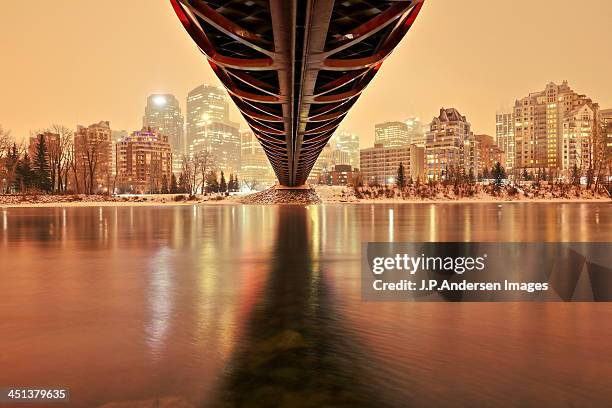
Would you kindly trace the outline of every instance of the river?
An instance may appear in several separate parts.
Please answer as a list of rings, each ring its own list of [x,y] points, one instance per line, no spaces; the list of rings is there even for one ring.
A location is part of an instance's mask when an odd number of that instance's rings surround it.
[[[197,407],[314,407],[318,406],[459,407],[604,407],[612,401],[612,305],[600,303],[403,303],[362,301],[360,289],[361,243],[375,241],[612,242],[612,207],[608,204],[436,204],[285,206],[206,206],[23,208],[0,209],[0,387],[61,387],[70,389],[70,407],[125,407],[156,406]]]

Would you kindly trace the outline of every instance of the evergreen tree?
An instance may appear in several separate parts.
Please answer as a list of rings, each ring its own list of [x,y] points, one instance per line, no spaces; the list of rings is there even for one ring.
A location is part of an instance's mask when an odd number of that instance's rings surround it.
[[[506,177],[506,173],[504,168],[502,167],[500,162],[497,162],[494,167],[492,171],[492,175],[494,180],[495,186],[498,188],[502,186],[503,182],[503,181]]]
[[[572,169],[571,179],[571,183],[575,185],[579,185],[580,183],[580,172],[577,165],[575,163]]]
[[[33,169],[35,176],[36,187],[37,187],[44,192],[49,192],[51,189],[51,180],[49,163],[48,156],[48,150],[45,139],[41,134],[38,139],[38,143],[36,147],[36,155],[33,164]]]
[[[404,168],[403,163],[400,162],[400,164],[397,171],[397,176],[396,183],[399,188],[402,189],[405,187],[406,183]]]
[[[227,192],[228,187],[227,184],[223,171],[221,171],[221,178],[220,182],[219,187],[220,192],[224,193]]]
[[[468,177],[468,181],[470,184],[474,184],[475,180],[476,181],[473,168],[470,168],[469,171]]]
[[[180,176],[179,177],[177,192],[181,194],[183,194],[187,193],[188,188],[187,185],[187,180],[186,176],[184,172],[181,172]]]
[[[227,187],[229,192],[234,192],[234,177],[233,173],[231,173],[229,179],[228,184],[227,182]]]
[[[30,188],[34,185],[34,175],[31,166],[31,162],[27,153],[27,151],[17,165],[16,172],[16,176],[15,185],[16,189],[23,193],[24,193]]]
[[[217,179],[217,175],[216,172],[212,171],[207,174],[206,181],[206,191],[209,193],[215,193],[219,192],[219,183]]]
[[[234,191],[236,192],[240,191],[240,187],[238,178],[237,174],[234,174]]]
[[[167,194],[169,193],[168,184],[168,179],[166,174],[165,173],[162,177],[161,186],[161,194]]]
[[[177,194],[179,191],[178,182],[177,184],[177,179],[174,173],[173,172],[171,176],[170,187],[170,193],[173,194]]]
[[[10,192],[11,188],[14,190],[18,190],[19,186],[16,183],[16,169],[19,164],[20,156],[18,152],[16,143],[14,143],[12,147],[9,151],[8,155],[6,159],[6,169],[11,169],[9,173],[8,182],[6,193]]]

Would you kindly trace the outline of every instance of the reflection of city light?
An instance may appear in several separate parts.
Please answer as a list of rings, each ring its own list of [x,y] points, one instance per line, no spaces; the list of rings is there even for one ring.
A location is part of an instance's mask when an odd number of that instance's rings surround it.
[[[166,248],[162,248],[154,255],[151,265],[151,272],[149,280],[149,310],[150,312],[149,321],[146,327],[147,335],[147,342],[154,356],[158,357],[165,343],[172,309],[172,292],[173,288],[171,260],[171,251]]]
[[[154,104],[158,106],[165,106],[167,103],[167,101],[165,97],[160,95],[159,96],[155,96],[153,100]]]

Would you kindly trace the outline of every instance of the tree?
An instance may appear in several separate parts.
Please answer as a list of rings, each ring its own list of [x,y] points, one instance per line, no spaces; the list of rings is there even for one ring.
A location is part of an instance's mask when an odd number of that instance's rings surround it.
[[[64,125],[54,124],[43,133],[53,134],[58,136],[58,143],[53,143],[48,146],[48,151],[52,188],[57,192],[61,192],[65,191],[67,184],[67,169],[69,166],[69,157],[74,137],[73,131]]]
[[[576,186],[580,184],[580,179],[581,177],[580,172],[576,163],[575,163],[572,169],[571,176],[571,183]]]
[[[215,193],[219,192],[219,183],[217,178],[217,174],[215,171],[211,171],[207,174],[206,179],[206,191],[209,193]]]
[[[240,189],[238,178],[237,174],[233,174],[230,179],[231,187],[229,187],[229,190],[232,192],[238,192]]]
[[[35,183],[35,176],[31,166],[30,156],[25,152],[22,158],[18,162],[14,184],[16,189],[23,193],[27,192]]]
[[[244,182],[247,188],[251,191],[257,190],[260,184],[259,180],[256,179],[256,178],[252,178]]]
[[[196,153],[194,157],[194,163],[195,170],[199,171],[199,175],[197,183],[198,187],[203,195],[205,192],[205,185],[206,177],[207,173],[211,170],[214,165],[214,156],[209,150],[203,150]]]
[[[468,180],[470,184],[474,184],[476,180],[474,173],[474,169],[472,168],[469,169]]]
[[[47,144],[44,136],[39,134],[36,146],[36,154],[34,158],[33,167],[36,187],[43,192],[50,192],[52,188],[49,165]]]
[[[526,168],[524,168],[523,171],[523,180],[528,181],[530,180],[530,176],[529,173],[528,173]]]
[[[506,177],[506,173],[500,162],[497,162],[493,168],[492,170],[492,174],[496,188],[500,188],[503,184],[503,181]]]
[[[228,188],[223,171],[221,171],[221,178],[220,182],[219,187],[220,192],[224,193],[227,192]]]
[[[403,163],[400,162],[399,166],[397,170],[397,174],[396,183],[399,188],[402,189],[405,187],[406,183],[405,173]]]
[[[14,142],[12,147],[9,151],[6,157],[4,165],[4,176],[3,176],[6,180],[6,185],[4,193],[8,194],[13,190],[19,190],[19,186],[17,182],[16,184],[17,171],[22,155],[25,151],[23,144],[18,145]]]
[[[170,183],[170,193],[173,194],[177,194],[179,191],[179,187],[177,181],[177,179],[174,173],[172,173]]]
[[[484,170],[483,171],[483,179],[488,180],[490,177],[490,173],[488,167],[485,166]]]
[[[183,194],[187,193],[188,189],[188,186],[187,177],[184,172],[181,172],[179,178],[177,189],[177,193]]]
[[[12,146],[15,142],[11,136],[11,135],[10,131],[6,130],[5,131],[1,125],[0,126],[0,161],[4,156],[8,155],[9,152]]]
[[[166,174],[163,174],[162,178],[161,187],[161,194],[168,194],[169,192],[168,183],[168,179]]]

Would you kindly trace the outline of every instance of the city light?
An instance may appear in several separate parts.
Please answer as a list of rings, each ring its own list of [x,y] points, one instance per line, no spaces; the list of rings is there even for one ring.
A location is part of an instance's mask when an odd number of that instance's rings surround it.
[[[159,95],[154,97],[153,101],[156,106],[165,106],[167,103],[167,99],[163,96]]]

